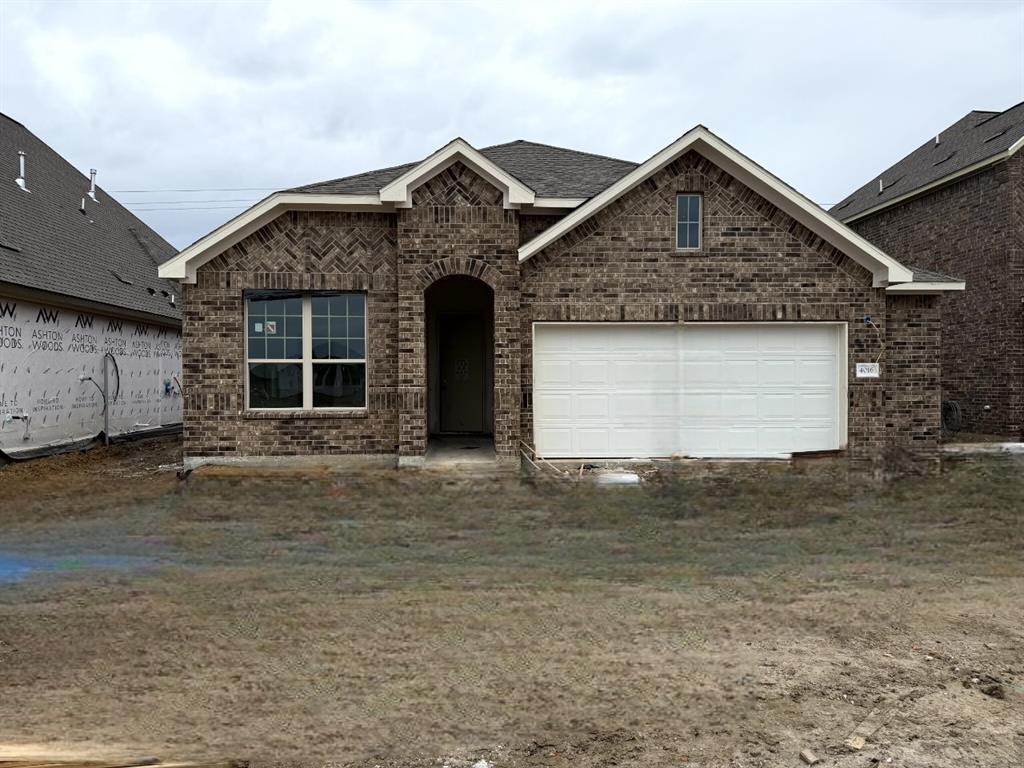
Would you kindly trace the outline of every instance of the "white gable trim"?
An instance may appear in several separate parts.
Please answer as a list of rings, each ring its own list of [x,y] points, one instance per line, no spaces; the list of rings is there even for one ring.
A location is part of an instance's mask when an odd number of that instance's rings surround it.
[[[622,196],[689,150],[697,151],[873,273],[875,288],[894,283],[906,283],[912,281],[912,271],[887,255],[831,216],[811,201],[723,141],[703,126],[698,125],[605,190],[589,200],[559,222],[519,248],[519,261],[525,261]]]
[[[456,138],[411,169],[380,189],[381,202],[389,202],[403,208],[411,207],[413,190],[455,163],[460,161],[503,191],[504,208],[509,208],[533,204],[536,196],[534,191],[491,161],[461,138]]]
[[[391,210],[391,206],[384,207],[376,194],[362,195],[291,193],[275,193],[227,222],[180,252],[174,257],[159,266],[158,273],[161,278],[181,280],[186,283],[195,283],[197,269],[285,212],[291,210],[308,210],[378,211]]]
[[[896,295],[918,295],[939,294],[948,292],[965,291],[965,281],[949,281],[947,282],[917,282],[892,285],[886,288],[886,293]]]

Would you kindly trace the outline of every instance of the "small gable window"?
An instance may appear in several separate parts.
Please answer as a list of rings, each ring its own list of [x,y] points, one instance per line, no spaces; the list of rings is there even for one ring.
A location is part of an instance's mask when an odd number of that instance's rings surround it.
[[[700,194],[677,194],[676,244],[677,249],[693,250],[701,248],[701,230],[702,202]]]

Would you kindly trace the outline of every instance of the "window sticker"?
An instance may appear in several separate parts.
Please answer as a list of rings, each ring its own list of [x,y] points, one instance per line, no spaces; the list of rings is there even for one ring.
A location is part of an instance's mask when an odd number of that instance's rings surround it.
[[[265,331],[267,335],[276,335],[276,321],[267,321],[265,324]],[[257,331],[259,330],[257,327]]]
[[[254,327],[254,331],[257,333],[262,333],[263,331],[263,323],[259,322],[256,322]]]

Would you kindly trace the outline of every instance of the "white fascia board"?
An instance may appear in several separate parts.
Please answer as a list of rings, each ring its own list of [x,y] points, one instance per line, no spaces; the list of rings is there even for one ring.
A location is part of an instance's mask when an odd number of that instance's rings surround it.
[[[415,188],[460,160],[503,191],[505,208],[534,204],[536,196],[533,190],[491,161],[461,138],[456,138],[414,167],[380,189],[380,201],[393,203],[398,207],[411,207],[411,193]]]
[[[587,198],[564,198],[536,197],[532,205],[533,208],[563,208],[572,209],[578,207],[587,201]]]
[[[286,211],[291,210],[347,210],[351,211],[368,210],[380,210],[383,204],[377,195],[316,194],[311,193],[275,193],[235,217],[180,252],[174,257],[159,266],[158,274],[161,278],[178,280],[188,283],[194,283],[197,269]]]
[[[557,224],[519,248],[519,261],[526,260],[617,199],[637,186],[688,150],[693,149],[707,158],[872,272],[874,286],[879,287],[898,282],[909,282],[912,278],[912,272],[832,217],[811,201],[723,141],[703,126],[698,125],[601,193],[591,199]]]
[[[940,178],[930,183],[862,211],[843,220],[844,224],[849,224],[891,207],[902,203],[953,182],[961,178],[977,172],[1007,159],[1024,147],[1024,135],[1005,151],[997,154]]]
[[[928,282],[906,283],[888,286],[886,289],[886,294],[903,295],[915,294],[919,295],[936,294],[950,292],[964,291],[966,286],[965,281],[952,281],[948,282]]]

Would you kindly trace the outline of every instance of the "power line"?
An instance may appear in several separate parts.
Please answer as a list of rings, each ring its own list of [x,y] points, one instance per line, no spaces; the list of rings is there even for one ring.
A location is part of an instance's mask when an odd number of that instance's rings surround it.
[[[243,209],[247,207],[243,205],[235,205],[233,206],[208,206],[186,207],[169,207],[143,208],[133,207],[132,210],[136,212],[165,211],[180,211],[203,210],[227,210],[225,209],[236,210]]]
[[[130,207],[140,205],[188,204],[209,203],[248,202],[254,198],[232,198],[228,199],[184,200],[133,201],[127,204]]]
[[[169,192],[178,193],[215,192],[265,191],[277,191],[282,189],[280,186],[273,187],[233,188],[204,188],[182,189],[137,189],[115,190],[106,190],[110,194],[142,193],[165,193]]]

